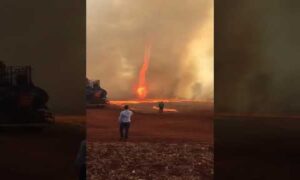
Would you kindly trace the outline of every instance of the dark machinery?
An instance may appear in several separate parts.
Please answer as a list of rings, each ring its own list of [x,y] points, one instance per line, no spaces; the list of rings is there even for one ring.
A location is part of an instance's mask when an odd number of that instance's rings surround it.
[[[100,83],[98,80],[94,81],[91,81],[87,79],[86,92],[86,97],[87,107],[104,107],[107,103],[108,105],[107,95],[107,91],[104,89],[100,87]]]
[[[32,81],[31,74],[32,70],[30,66],[6,66],[0,62],[0,126],[13,125],[39,125],[54,122],[54,118],[52,114],[48,109],[46,105],[48,101],[49,97],[46,91],[34,85]]]

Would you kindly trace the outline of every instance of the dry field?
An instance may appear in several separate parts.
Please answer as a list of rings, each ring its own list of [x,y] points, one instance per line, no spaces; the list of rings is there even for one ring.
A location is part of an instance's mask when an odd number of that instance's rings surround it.
[[[117,120],[120,108],[114,106],[110,106],[102,109],[91,109],[87,110],[88,159],[88,174],[89,180],[114,179],[182,179],[202,179],[206,180],[213,179],[213,128],[212,111],[202,106],[194,109],[179,108],[179,113],[169,113],[159,114],[156,112],[140,111],[136,111],[132,119],[132,123],[130,129],[129,139],[127,142],[119,141],[118,126]]]

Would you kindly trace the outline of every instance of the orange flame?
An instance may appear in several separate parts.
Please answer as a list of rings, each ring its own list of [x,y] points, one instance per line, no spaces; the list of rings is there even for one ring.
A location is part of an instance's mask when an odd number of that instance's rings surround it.
[[[139,76],[139,80],[138,85],[136,91],[137,94],[140,99],[145,99],[148,93],[148,91],[146,81],[146,75],[149,65],[150,59],[150,55],[151,45],[149,44],[147,44],[145,48],[144,60],[141,70],[140,68]]]

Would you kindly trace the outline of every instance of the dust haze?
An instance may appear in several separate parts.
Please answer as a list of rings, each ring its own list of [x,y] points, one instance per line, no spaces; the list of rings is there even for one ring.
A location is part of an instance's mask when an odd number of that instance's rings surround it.
[[[93,79],[100,79],[101,86],[107,90],[109,98],[114,99],[128,99],[136,97],[133,87],[138,81],[139,70],[143,63],[144,50],[147,43],[151,42],[152,46],[150,58],[150,63],[146,78],[149,91],[148,98],[178,98],[208,100],[213,100],[213,1],[209,0],[129,0],[125,1],[119,0],[87,0],[87,77]]]
[[[262,1],[256,0],[252,1],[240,0],[234,3],[218,2],[215,7],[217,13],[215,23],[219,26],[215,28],[215,36],[216,40],[215,47],[215,85],[215,108],[216,112],[259,113],[272,114],[276,113],[291,114],[299,114],[300,104],[298,99],[300,90],[299,81],[300,77],[299,70],[300,65],[299,56],[299,47],[295,48],[295,44],[299,41],[298,33],[300,29],[299,23],[295,23],[299,14],[296,7],[299,7],[299,1],[294,1],[293,3],[279,0],[269,1]]]

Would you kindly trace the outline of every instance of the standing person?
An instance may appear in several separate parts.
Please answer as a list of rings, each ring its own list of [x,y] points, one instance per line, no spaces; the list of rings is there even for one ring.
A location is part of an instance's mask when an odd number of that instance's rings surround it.
[[[129,111],[129,107],[130,106],[126,105],[125,104],[123,112],[122,110],[119,117],[120,129],[120,140],[127,140],[128,138],[128,134],[131,121],[131,117],[133,114],[133,113],[130,109]]]
[[[159,112],[162,113],[163,113],[165,103],[164,105],[164,102],[160,101],[162,102],[159,102],[158,107],[159,105]]]
[[[77,169],[79,178],[79,180],[86,180],[86,147],[87,149],[86,144],[86,140],[83,140],[80,145],[80,146],[76,159],[76,163],[75,161]]]

